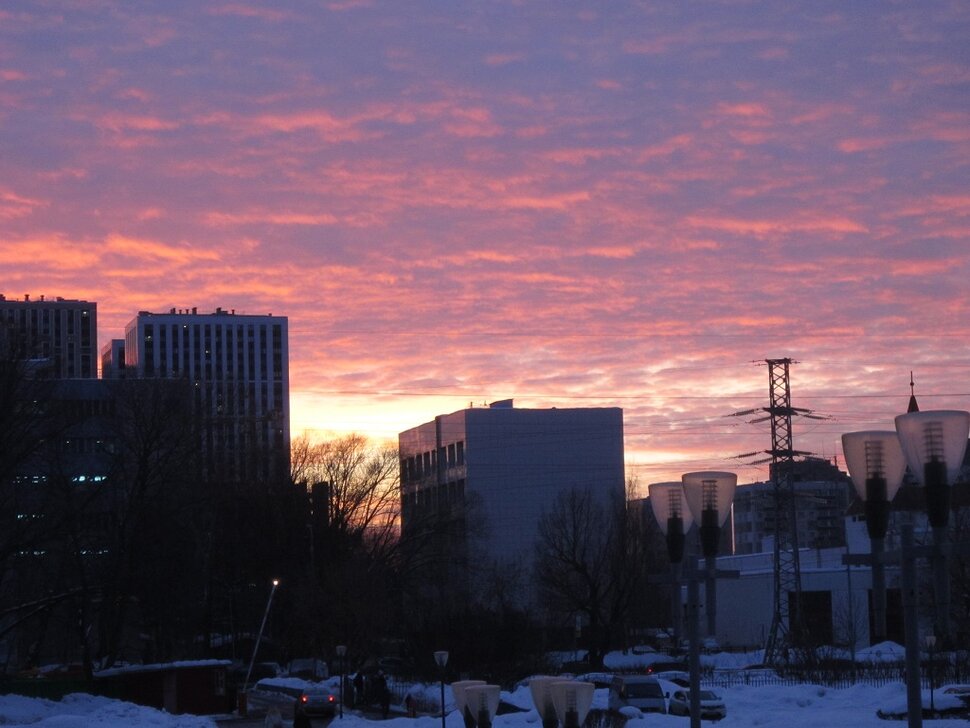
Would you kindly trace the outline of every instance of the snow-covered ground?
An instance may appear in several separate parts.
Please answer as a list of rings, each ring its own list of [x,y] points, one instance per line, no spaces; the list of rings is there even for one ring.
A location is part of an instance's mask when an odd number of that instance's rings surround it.
[[[728,717],[717,724],[718,728],[893,728],[906,723],[879,719],[877,711],[905,714],[906,709],[905,688],[901,682],[880,687],[861,685],[840,689],[811,685],[739,686],[717,690],[727,705]],[[31,726],[37,728],[137,727],[166,728],[215,728],[217,722],[210,717],[175,716],[156,710],[96,696],[73,694],[58,702],[12,695],[0,696],[0,727]],[[493,728],[540,728],[540,722],[527,687],[523,686],[512,692],[502,692],[503,702],[521,708],[523,712],[500,715],[494,721]],[[330,728],[441,728],[441,717],[425,716],[415,718],[393,717],[386,721],[375,721],[346,710],[342,719],[335,719]],[[687,728],[690,722],[684,717],[650,714],[640,715],[633,711],[633,718],[626,723],[626,728]],[[714,667],[731,668],[759,662],[761,653],[705,656],[705,663]],[[612,669],[636,667],[657,659],[652,653],[632,652],[626,654],[614,653],[605,660]],[[437,705],[440,693],[439,684],[414,686],[411,691],[422,705]],[[446,728],[465,728],[461,716],[455,711],[450,689],[446,687]],[[962,719],[924,720],[925,728],[967,728],[968,722]],[[937,709],[960,706],[959,700],[937,688],[933,700]],[[601,689],[594,693],[593,709],[606,709],[609,691]],[[895,650],[890,644],[877,649],[879,659]],[[929,708],[929,692],[923,690],[923,703]],[[336,690],[337,678],[326,681]]]
[[[729,709],[727,718],[717,724],[718,728],[840,728],[892,728],[903,723],[880,720],[876,714],[877,709],[905,711],[904,687],[901,683],[877,688],[861,685],[845,689],[833,689],[812,685],[790,686],[737,687],[719,691]],[[107,728],[139,727],[164,728],[214,728],[216,724],[212,718],[191,716],[173,716],[161,711],[94,696],[73,694],[58,702],[11,695],[0,696],[0,724],[6,728],[14,726],[31,726],[35,728],[84,728],[96,726]],[[366,719],[346,711],[343,719],[335,719],[330,728],[440,728],[440,718],[425,716],[413,719],[397,717],[382,722]],[[649,714],[627,721],[626,728],[688,728],[688,719],[681,717]],[[494,728],[539,728],[541,724],[535,711],[499,715],[494,722]],[[966,728],[968,724],[964,719],[925,720],[926,728]],[[446,728],[465,728],[458,712],[450,712],[446,719]],[[524,688],[506,696],[513,703],[531,703]],[[956,702],[954,698],[938,693],[935,701],[937,709]],[[593,708],[605,707],[607,690],[597,690]],[[436,685],[426,687],[429,700],[434,699]],[[928,695],[924,693],[924,700],[928,706]]]

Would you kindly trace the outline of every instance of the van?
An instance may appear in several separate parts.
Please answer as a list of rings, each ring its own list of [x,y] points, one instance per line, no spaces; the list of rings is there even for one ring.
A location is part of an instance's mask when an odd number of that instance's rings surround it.
[[[613,678],[610,688],[608,705],[611,710],[618,710],[624,707],[634,707],[643,712],[651,712],[666,713],[666,700],[662,689],[658,681],[654,678],[643,675],[618,675]]]

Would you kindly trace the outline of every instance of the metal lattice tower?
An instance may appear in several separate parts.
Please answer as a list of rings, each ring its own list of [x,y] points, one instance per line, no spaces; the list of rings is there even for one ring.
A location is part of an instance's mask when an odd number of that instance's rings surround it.
[[[787,648],[799,646],[802,642],[801,578],[797,531],[797,518],[794,493],[794,455],[792,432],[792,416],[795,411],[791,406],[789,370],[791,359],[766,359],[769,370],[770,405],[767,411],[771,421],[772,446],[770,451],[773,488],[774,521],[774,606],[772,622],[765,646],[764,662],[772,666],[787,660]]]

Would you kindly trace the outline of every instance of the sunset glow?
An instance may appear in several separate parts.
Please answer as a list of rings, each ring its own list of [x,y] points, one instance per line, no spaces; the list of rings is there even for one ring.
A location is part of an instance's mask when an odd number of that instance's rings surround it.
[[[432,3],[371,0],[139,4],[108,0],[55,3],[13,0],[0,6],[0,290],[9,298],[56,296],[97,301],[100,343],[117,338],[138,311],[193,307],[289,316],[292,432],[319,437],[356,430],[380,439],[468,405],[513,397],[519,407],[619,406],[624,409],[627,469],[644,484],[703,469],[734,470],[743,484],[765,477],[765,468],[734,456],[770,447],[769,424],[731,414],[768,404],[767,358],[792,357],[792,402],[828,419],[795,420],[795,448],[841,459],[836,443],[846,430],[887,429],[906,406],[912,369],[921,408],[970,408],[970,8],[965,2],[887,3],[618,3],[579,5],[548,0]]]

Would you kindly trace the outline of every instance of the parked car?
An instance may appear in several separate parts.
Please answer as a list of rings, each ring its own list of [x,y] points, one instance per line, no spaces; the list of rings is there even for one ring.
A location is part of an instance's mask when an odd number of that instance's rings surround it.
[[[700,703],[700,715],[701,719],[719,720],[726,717],[726,706],[723,700],[712,691],[703,689],[699,691]],[[673,692],[669,698],[668,712],[673,715],[690,716],[690,693],[688,689],[681,689]]]
[[[669,670],[651,673],[651,676],[659,680],[665,680],[681,687],[689,687],[690,681],[690,676],[688,672],[677,670]]]
[[[573,680],[592,683],[596,689],[610,688],[614,677],[614,673],[604,672],[588,672],[576,676]]]
[[[618,710],[625,707],[634,707],[644,712],[651,712],[666,713],[666,702],[663,690],[655,678],[643,675],[618,675],[613,678],[609,691],[608,705],[611,710]]]
[[[323,680],[329,677],[328,668],[326,662],[320,659],[312,658],[299,658],[290,661],[285,676],[298,678],[311,681],[318,681]]]
[[[339,699],[336,693],[322,686],[309,686],[302,691],[298,697],[294,709],[294,725],[302,724],[306,725],[309,718],[314,717],[332,718],[335,714],[339,703]]]
[[[954,695],[965,705],[970,706],[970,685],[966,684],[948,684],[936,689],[938,692],[945,695]]]

